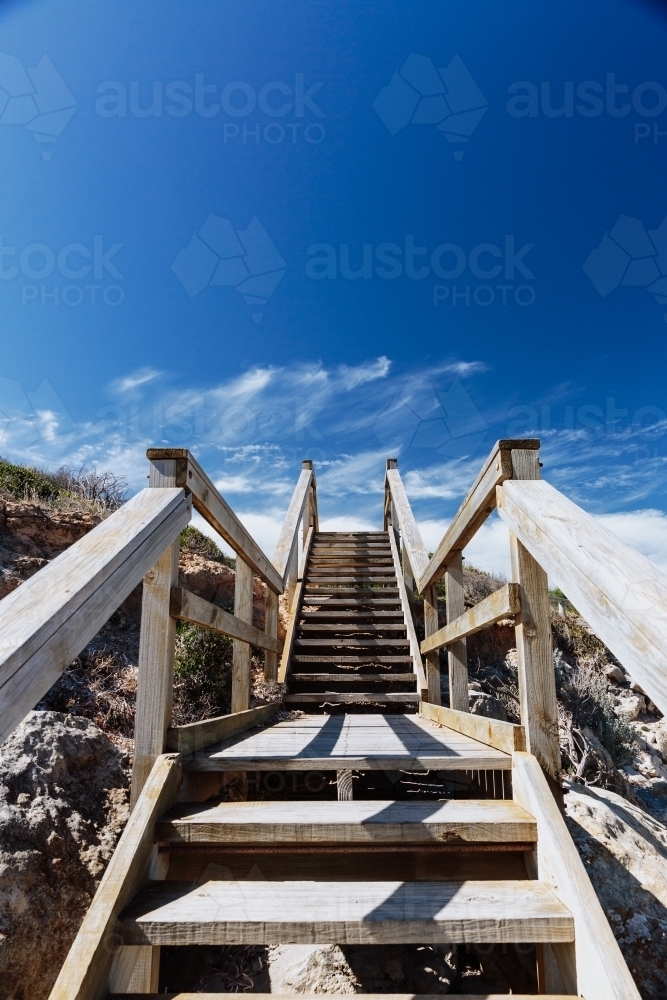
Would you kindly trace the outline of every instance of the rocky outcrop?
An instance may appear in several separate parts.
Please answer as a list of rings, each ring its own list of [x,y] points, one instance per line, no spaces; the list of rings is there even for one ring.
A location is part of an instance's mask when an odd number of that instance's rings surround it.
[[[128,761],[98,727],[86,719],[49,712],[32,712],[0,748],[0,976],[2,1000],[40,1000],[47,997],[128,816]]]
[[[102,514],[93,510],[51,510],[29,501],[0,499],[0,599],[12,591],[21,583],[57,555],[83,536],[102,520]]]
[[[627,963],[644,1000],[664,1000],[667,977],[667,825],[617,794],[604,789],[570,785],[565,800],[568,826]]]

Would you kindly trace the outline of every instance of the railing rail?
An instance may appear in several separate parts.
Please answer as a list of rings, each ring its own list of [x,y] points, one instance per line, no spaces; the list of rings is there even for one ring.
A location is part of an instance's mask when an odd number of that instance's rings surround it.
[[[69,664],[94,636],[150,569],[167,547],[173,543],[190,520],[191,504],[181,488],[143,490],[0,602],[0,743],[45,694]]]

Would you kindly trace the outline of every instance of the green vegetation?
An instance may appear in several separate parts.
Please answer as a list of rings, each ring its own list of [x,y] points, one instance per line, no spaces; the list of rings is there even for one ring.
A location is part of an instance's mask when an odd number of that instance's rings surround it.
[[[33,468],[16,465],[4,460],[0,459],[0,491],[8,494],[15,499],[25,499],[56,500],[62,491],[55,482],[53,476],[44,471]]]
[[[126,480],[109,471],[98,472],[95,468],[90,469],[83,466],[76,472],[64,465],[54,472],[39,468],[14,464],[0,457],[0,493],[14,499],[45,503],[51,506],[62,506],[72,502],[92,505],[103,511],[113,511],[123,504],[128,485]]]
[[[178,621],[176,628],[176,650],[174,672],[174,717],[176,724],[183,724],[205,718],[229,713],[231,705],[232,640],[208,629],[186,622]]]
[[[572,724],[580,729],[587,727],[594,733],[610,755],[614,764],[619,766],[632,760],[635,749],[633,728],[625,718],[617,716],[614,711],[614,704],[607,690],[607,681],[598,664],[590,661],[581,660],[568,672],[559,688],[559,697],[572,714]]]
[[[180,538],[181,550],[199,554],[206,558],[219,562],[231,568],[234,568],[235,562],[234,558],[228,556],[223,553],[213,539],[203,534],[200,530],[193,526],[189,525],[181,532]]]
[[[548,591],[551,597],[563,599],[567,600],[567,598],[560,588],[556,587]]]

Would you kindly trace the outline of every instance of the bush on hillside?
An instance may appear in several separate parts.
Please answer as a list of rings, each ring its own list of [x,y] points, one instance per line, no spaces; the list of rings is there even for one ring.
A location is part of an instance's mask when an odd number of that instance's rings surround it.
[[[235,565],[235,559],[223,553],[213,539],[203,534],[200,530],[190,524],[181,533],[180,538],[181,550],[198,554],[206,558],[223,564],[233,569]]]
[[[100,472],[96,469],[83,466],[76,472],[65,465],[54,472],[34,467],[18,465],[0,458],[0,491],[14,499],[44,502],[52,505],[71,500],[82,500],[106,511],[117,510],[124,501],[128,486],[128,481],[108,470]]]
[[[232,639],[192,623],[179,621],[176,627],[176,649],[174,671],[174,724],[183,724],[228,713],[231,709]]]

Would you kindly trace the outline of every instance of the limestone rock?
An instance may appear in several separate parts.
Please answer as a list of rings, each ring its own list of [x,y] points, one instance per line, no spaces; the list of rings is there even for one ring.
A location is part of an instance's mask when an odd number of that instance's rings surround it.
[[[619,666],[615,664],[610,664],[604,671],[606,678],[614,683],[622,683],[625,677],[623,669]]]
[[[507,721],[507,717],[504,705],[500,700],[486,693],[473,690],[470,693],[470,713],[502,721]]]
[[[109,739],[89,720],[48,711],[31,712],[0,748],[0,978],[3,1000],[46,1000],[106,865],[111,856],[128,815],[127,761]]]
[[[632,695],[632,696],[621,698],[615,708],[616,715],[623,716],[630,720],[637,719],[640,714],[645,711],[646,705],[643,695]]]
[[[565,800],[569,828],[597,894],[644,1000],[663,1000],[667,978],[667,826],[637,806],[611,791],[570,784]]]

